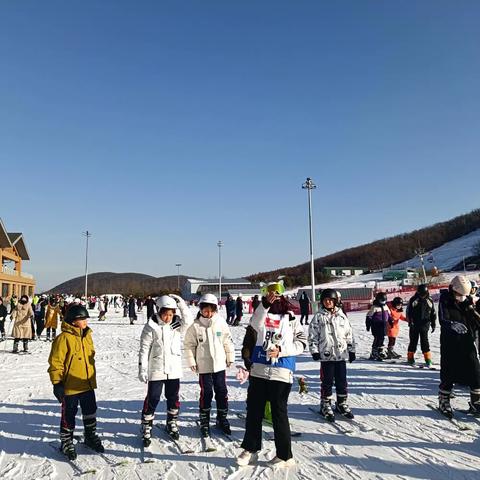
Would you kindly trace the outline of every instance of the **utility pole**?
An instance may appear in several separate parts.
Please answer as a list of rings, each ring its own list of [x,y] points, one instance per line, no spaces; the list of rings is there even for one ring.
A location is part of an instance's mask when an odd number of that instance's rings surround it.
[[[302,185],[302,189],[307,189],[308,197],[308,204],[309,226],[309,233],[310,255],[311,279],[312,301],[312,314],[316,313],[315,283],[314,263],[313,250],[313,237],[312,216],[312,212],[311,191],[316,188],[316,186],[310,177],[307,177],[306,182]]]
[[[88,288],[88,254],[89,238],[93,235],[88,230],[84,232],[81,233],[86,237],[86,243],[85,264],[85,300],[88,306],[87,298]]]
[[[180,293],[180,282],[179,277],[180,267],[183,265],[180,263],[176,263],[177,271],[177,289]]]
[[[428,252],[426,253],[424,249],[419,247],[419,248],[415,250],[415,255],[419,257],[420,258],[423,275],[425,285],[427,283],[426,270],[425,272],[424,257],[430,254]]]
[[[219,258],[218,262],[219,274],[219,305],[221,304],[222,292],[222,283],[221,278],[222,274],[221,265],[221,249],[223,245],[223,241],[219,240],[217,243],[217,245],[219,249]]]

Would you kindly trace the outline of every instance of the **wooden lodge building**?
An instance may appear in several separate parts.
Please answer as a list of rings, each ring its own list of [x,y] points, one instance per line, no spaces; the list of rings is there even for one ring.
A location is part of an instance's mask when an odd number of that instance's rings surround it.
[[[22,270],[22,262],[30,259],[23,237],[22,233],[11,233],[7,232],[1,219],[0,220],[0,256],[1,260],[0,281],[0,295],[4,300],[15,294],[19,297],[24,294],[32,297],[34,293],[35,283],[33,275],[27,273]]]

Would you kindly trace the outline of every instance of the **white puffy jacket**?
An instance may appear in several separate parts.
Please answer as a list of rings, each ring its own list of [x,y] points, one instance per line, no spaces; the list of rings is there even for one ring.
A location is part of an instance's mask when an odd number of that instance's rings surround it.
[[[224,318],[216,313],[210,320],[202,317],[196,319],[193,324],[189,327],[185,335],[184,343],[186,360],[189,367],[197,366],[198,373],[215,373],[223,370],[235,361],[235,353],[234,346],[230,330]]]
[[[352,328],[348,318],[342,310],[338,308],[331,312],[323,308],[321,308],[311,321],[309,327],[308,338],[310,353],[320,353],[320,361],[335,361],[348,360],[348,352],[355,352],[355,346]]]
[[[193,322],[193,316],[190,310],[182,299],[177,305],[180,312],[180,316],[175,316],[171,323],[166,324],[155,315],[150,319],[143,329],[140,340],[139,363],[139,372],[143,372],[148,371],[148,380],[152,381],[172,379],[177,379],[182,377],[182,343],[181,336]]]

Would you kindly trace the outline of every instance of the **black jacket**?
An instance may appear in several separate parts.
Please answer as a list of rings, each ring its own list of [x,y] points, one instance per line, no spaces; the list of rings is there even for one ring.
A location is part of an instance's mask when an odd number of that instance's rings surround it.
[[[406,310],[406,317],[409,324],[415,328],[428,328],[430,325],[435,328],[436,318],[436,314],[433,301],[429,296],[422,298],[416,293],[410,300]]]

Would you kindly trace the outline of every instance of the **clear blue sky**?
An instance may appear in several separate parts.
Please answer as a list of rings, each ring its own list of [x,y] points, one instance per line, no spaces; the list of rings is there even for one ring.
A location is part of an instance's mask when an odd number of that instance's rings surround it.
[[[223,239],[223,274],[239,276],[308,261],[307,197],[300,184],[310,175],[319,187],[313,193],[314,247],[317,256],[444,220],[477,207],[480,139],[480,1],[278,1],[50,1],[0,2],[0,162],[3,174],[1,217],[9,231],[23,231],[32,259],[23,269],[35,274],[40,288],[47,288],[84,272],[84,229],[93,231],[90,262],[92,271],[141,272],[157,276],[177,273],[175,263],[182,263],[181,273],[200,276],[217,274],[218,240]]]

